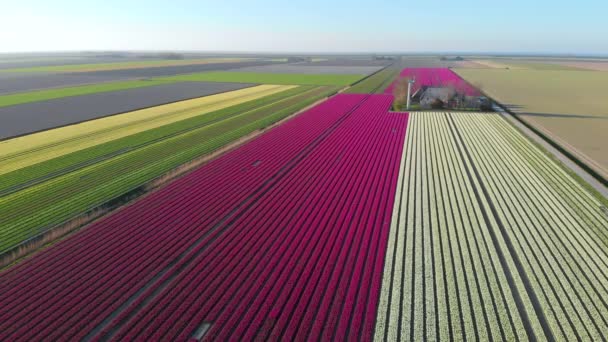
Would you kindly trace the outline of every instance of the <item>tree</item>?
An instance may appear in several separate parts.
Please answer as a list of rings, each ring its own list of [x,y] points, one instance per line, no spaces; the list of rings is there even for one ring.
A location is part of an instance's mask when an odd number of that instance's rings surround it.
[[[436,98],[430,105],[432,109],[442,109],[445,107],[445,103],[441,100],[442,99]]]
[[[401,77],[396,80],[395,85],[393,89],[393,94],[395,98],[395,105],[396,109],[401,107],[407,103],[407,97],[408,85],[410,80],[409,78]]]

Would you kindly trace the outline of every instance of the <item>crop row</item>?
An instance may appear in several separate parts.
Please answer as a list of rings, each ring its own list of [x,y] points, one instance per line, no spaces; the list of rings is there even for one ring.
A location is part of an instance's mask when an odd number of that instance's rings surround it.
[[[61,337],[66,339],[86,336],[93,328],[104,328],[104,318],[117,314],[115,322],[126,322],[130,311],[119,306],[131,299],[130,308],[137,309],[144,299],[174,276],[169,270],[182,270],[197,253],[195,249],[213,241],[214,235],[220,233],[215,227],[251,196],[325,133],[335,128],[365,97],[352,95],[333,98],[313,108],[224,156],[213,161],[185,177],[100,221],[71,238],[2,274],[0,297],[4,313],[0,321],[0,339],[6,339],[10,337],[24,339]],[[104,333],[115,333],[117,329],[103,329]],[[141,290],[146,290],[139,296],[135,295]],[[191,278],[196,274],[188,273]]]
[[[153,140],[123,150],[111,157],[13,193],[0,199],[0,224],[3,237],[0,250],[9,248],[32,236],[45,231],[75,216],[124,194],[137,187],[199,156],[207,154],[228,143],[258,129],[265,127],[287,116],[313,102],[327,95],[330,90],[326,88],[316,88],[279,99],[271,104],[259,105],[249,110],[221,111],[218,115],[210,114],[202,115],[198,123],[186,122],[187,127],[175,132],[172,124],[160,132],[144,133],[143,139]],[[131,139],[127,143],[143,137],[139,135]]]
[[[519,267],[529,280],[530,289],[538,299],[551,334],[558,340],[568,339],[599,340],[608,333],[608,276],[608,255],[605,240],[608,222],[592,199],[581,192],[582,188],[562,174],[560,182],[571,187],[568,191],[559,190],[563,185],[550,181],[559,170],[558,165],[544,157],[541,151],[521,136],[517,137],[517,131],[496,115],[485,116],[460,114],[453,117],[453,125],[462,137],[462,142],[469,147],[470,158],[487,195],[494,205],[497,218],[501,223],[501,230],[519,260]],[[491,144],[498,138],[503,141],[511,138],[511,143]],[[501,154],[501,159],[492,157]],[[542,163],[534,162],[540,158]]]
[[[370,339],[373,327],[394,188],[407,116],[400,114],[386,114],[393,98],[382,96],[368,100],[292,167],[256,195],[251,204],[234,214],[236,218],[217,228],[226,231],[209,245],[202,245],[190,263],[167,288],[119,330],[115,338],[188,339],[201,322],[214,322],[205,337],[209,340],[300,339],[323,340]],[[124,324],[123,316],[113,321],[118,325]]]
[[[117,126],[113,124],[109,127],[105,127],[100,121],[98,130],[72,136],[66,135],[65,139],[50,143],[39,148],[34,148],[20,153],[6,162],[26,162],[30,165],[0,176],[1,183],[0,194],[6,195],[37,183],[46,181],[130,151],[137,148],[214,123],[239,114],[273,104],[278,101],[310,91],[319,91],[304,87],[297,88],[284,90],[278,89],[263,90],[249,95],[243,94],[239,101],[244,101],[231,106],[226,106],[220,101],[200,106],[196,103],[191,107],[163,112],[158,112],[165,114],[150,115],[134,122]],[[42,161],[41,158],[51,158]]]
[[[4,174],[30,166],[93,146],[134,134],[198,116],[288,90],[286,86],[259,86],[250,88],[183,101],[134,111],[70,126],[59,128],[0,142],[2,149],[0,157],[0,174]]]
[[[554,162],[497,114],[473,113],[428,113],[412,113],[398,186],[375,335],[376,340],[462,340],[571,339],[598,340],[607,333],[606,241],[608,222],[599,209],[599,203]]]

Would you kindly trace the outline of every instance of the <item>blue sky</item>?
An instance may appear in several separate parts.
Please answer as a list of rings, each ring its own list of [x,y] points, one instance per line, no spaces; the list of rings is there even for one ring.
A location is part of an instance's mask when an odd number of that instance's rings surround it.
[[[98,49],[113,50],[178,50],[292,52],[359,52],[382,51],[418,52],[453,51],[489,52],[546,52],[592,54],[608,54],[608,25],[605,18],[608,13],[608,2],[585,0],[580,1],[514,0],[494,2],[475,0],[447,1],[428,0],[416,1],[320,1],[316,0],[296,1],[267,0],[263,1],[149,0],[94,0],[12,1],[2,4],[0,15],[0,29],[3,34],[0,46],[1,52]]]

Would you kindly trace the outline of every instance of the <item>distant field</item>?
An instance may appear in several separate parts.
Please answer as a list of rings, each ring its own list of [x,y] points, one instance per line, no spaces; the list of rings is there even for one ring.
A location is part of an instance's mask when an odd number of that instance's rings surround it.
[[[389,67],[381,71],[354,85],[345,91],[345,93],[360,93],[364,94],[371,93],[383,93],[386,88],[393,82],[399,73],[401,69],[397,67]]]
[[[554,61],[550,59],[545,60],[539,59],[533,59],[515,58],[511,59],[507,58],[496,58],[494,59],[490,58],[488,59],[470,59],[469,62],[472,63],[470,67],[484,67],[496,69],[521,69],[544,70],[584,70],[586,69],[577,65],[565,63],[561,63],[558,61]],[[466,67],[464,66],[456,66],[459,67]]]
[[[232,91],[253,86],[253,84],[241,83],[195,82],[164,82],[156,84],[152,86],[103,91],[75,96],[68,96],[45,101],[38,101],[0,108],[0,117],[4,124],[0,126],[0,139],[6,138],[73,124],[112,115],[189,99],[198,98],[214,94]]]
[[[401,58],[401,63],[404,68],[429,68],[462,67],[468,67],[471,63],[468,61],[448,61],[442,60],[438,57],[428,56],[409,56]]]
[[[22,68],[6,69],[1,71],[8,72],[87,72],[94,71],[117,70],[143,68],[158,67],[173,66],[190,65],[203,64],[218,63],[241,62],[247,60],[243,58],[211,58],[207,59],[161,60],[138,61],[107,63],[99,63],[81,64],[65,65],[39,66]]]
[[[170,83],[162,80],[136,80],[132,81],[111,82],[61,88],[57,88],[4,95],[0,95],[0,107],[10,106],[27,103],[44,101],[59,98],[82,95],[123,90],[137,88],[153,86]]]
[[[456,69],[458,73],[471,83],[481,85],[482,90],[517,113],[521,113],[520,117],[551,136],[558,143],[578,156],[589,165],[608,178],[608,147],[606,140],[608,129],[608,103],[606,99],[606,86],[608,82],[608,72],[564,70],[511,70],[489,69]]]
[[[582,60],[584,61],[564,61],[552,62],[550,63],[571,67],[581,69],[601,71],[608,71],[608,61],[588,61]]]
[[[55,158],[91,147],[180,121],[232,106],[293,88],[293,86],[262,85],[255,87],[244,89],[183,101],[133,111],[122,114],[46,131],[16,138],[0,142],[0,175]],[[11,184],[7,179],[3,179],[0,191]],[[21,178],[29,172],[21,172]],[[92,155],[88,152],[87,157]]]
[[[20,73],[0,73],[0,94],[13,94],[21,92],[27,92],[51,88],[61,88],[78,86],[88,84],[115,82],[140,79],[150,79],[162,77],[170,77],[176,75],[229,70],[239,68],[264,65],[270,64],[270,62],[256,61],[243,62],[213,63],[150,67],[142,68],[124,69],[93,71],[74,73],[52,74]]]
[[[134,77],[81,74],[47,74],[43,75],[37,74],[0,74],[0,97],[14,94],[34,92],[45,90],[57,91],[62,88],[71,88],[85,86],[106,86],[109,84],[130,81],[134,81]]]
[[[507,65],[512,68],[517,68],[539,70],[583,70],[577,67],[552,63],[541,61],[529,61],[525,60],[519,61],[514,60],[512,61],[506,61]]]
[[[246,72],[267,73],[290,74],[309,74],[313,75],[328,74],[351,75],[367,75],[373,73],[382,68],[382,66],[318,66],[313,63],[307,64],[289,64],[267,65],[241,68],[232,70],[235,72]]]
[[[364,75],[342,75],[320,74],[286,74],[266,73],[244,72],[236,72],[228,71],[226,72],[212,72],[183,75],[162,78],[163,80],[176,81],[200,81],[223,82],[263,83],[264,84],[287,84],[310,85],[341,85],[343,86],[351,84],[362,78]]]

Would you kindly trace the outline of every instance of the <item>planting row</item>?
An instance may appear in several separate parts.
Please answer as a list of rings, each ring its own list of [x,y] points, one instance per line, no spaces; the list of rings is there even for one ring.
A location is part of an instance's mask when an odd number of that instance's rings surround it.
[[[408,115],[386,113],[392,102],[391,96],[376,96],[367,100],[336,128],[305,149],[267,184],[257,190],[225,221],[215,227],[216,231],[194,247],[189,258],[167,272],[166,277],[178,272],[161,292],[155,293],[157,288],[150,288],[143,298],[153,297],[145,306],[131,305],[103,331],[116,340],[137,338],[159,340],[187,340],[204,321],[210,324],[204,340],[371,340],[373,330],[399,161]],[[270,145],[269,150],[279,149],[278,145]],[[271,161],[260,158],[261,165]]]
[[[479,113],[439,113],[424,112],[412,114],[400,174],[385,267],[375,340],[550,340],[601,340],[608,332],[608,276],[606,271],[608,264],[608,222],[600,209],[600,204],[554,162],[497,114]]]
[[[167,113],[169,117],[187,112],[189,117],[150,130],[146,130],[61,156],[62,149],[56,158],[1,176],[13,185],[5,196],[0,199],[0,232],[2,236],[0,250],[10,249],[28,238],[49,230],[61,223],[124,194],[192,159],[207,154],[232,141],[283,118],[336,90],[329,88],[310,88],[289,90],[270,96],[270,100],[264,98],[201,115],[195,115],[197,108]],[[102,129],[98,134],[115,136],[114,131]],[[70,139],[66,139],[67,149],[73,148]],[[160,115],[157,120],[166,120],[166,116]],[[138,129],[135,123],[132,129]],[[149,122],[138,122],[145,125]]]
[[[119,322],[129,322],[131,310],[143,305],[157,287],[165,289],[181,268],[186,268],[200,247],[213,241],[219,231],[213,228],[229,218],[232,211],[244,205],[248,198],[305,151],[333,130],[365,97],[352,95],[335,97],[251,141],[226,155],[211,162],[185,177],[96,223],[72,237],[1,274],[0,301],[3,312],[0,322],[0,339],[44,339],[88,337],[91,332],[112,336],[118,331],[109,324],[112,317]]]

